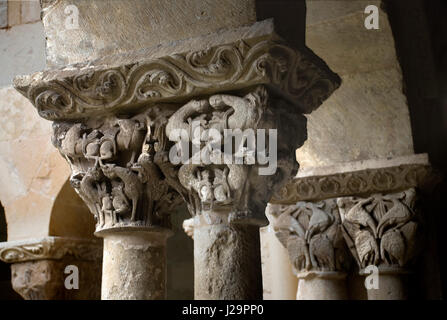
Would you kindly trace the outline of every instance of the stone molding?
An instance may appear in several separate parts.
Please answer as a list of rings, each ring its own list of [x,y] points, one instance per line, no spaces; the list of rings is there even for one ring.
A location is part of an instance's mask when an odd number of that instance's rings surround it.
[[[83,239],[59,237],[53,237],[49,236],[44,238],[36,238],[23,240],[11,241],[0,243],[0,259],[7,263],[18,263],[39,260],[59,260],[69,256],[79,260],[90,261],[100,261],[102,258],[102,240],[91,239]]]
[[[299,201],[312,201],[345,196],[360,195],[365,195],[384,192],[388,193],[400,191],[415,187],[418,187],[423,190],[432,188],[438,178],[435,172],[429,162],[427,154],[419,154],[415,155],[407,156],[383,160],[372,160],[349,162],[326,167],[319,167],[300,170],[292,182],[288,184],[275,194],[270,202],[277,204],[293,204]]]
[[[278,94],[297,106],[302,113],[309,113],[318,107],[340,84],[340,78],[329,70],[326,65],[307,48],[297,49],[290,48],[274,33],[266,33],[262,37],[244,38],[231,43],[219,44],[199,50],[190,50],[151,59],[145,59],[137,54],[138,59],[116,66],[95,66],[95,62],[69,66],[62,69],[39,72],[33,75],[16,77],[14,84],[15,88],[31,101],[38,111],[40,116],[49,120],[67,120],[80,119],[96,115],[115,112],[127,112],[156,103],[181,102],[205,94],[242,89],[261,84],[269,85]],[[113,56],[105,60],[114,61]],[[271,31],[272,27],[266,28]]]

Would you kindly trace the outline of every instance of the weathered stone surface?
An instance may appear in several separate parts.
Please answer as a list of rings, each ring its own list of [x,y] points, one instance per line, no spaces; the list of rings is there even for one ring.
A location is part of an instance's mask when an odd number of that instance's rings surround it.
[[[41,238],[4,242],[0,243],[0,260],[11,264],[12,280],[13,289],[24,298],[30,300],[81,299],[98,299],[100,295],[101,263],[102,257],[102,241],[76,238],[47,237]],[[68,290],[65,286],[65,279],[68,275],[64,270],[69,264],[78,267],[79,283],[78,289]]]
[[[21,74],[26,74],[39,71],[45,68],[45,44],[42,24],[39,22],[24,25],[20,25],[7,29],[0,29],[0,60],[2,63],[2,71],[0,75],[0,87],[7,87],[11,86],[14,77]],[[13,2],[17,3],[18,1]]]
[[[403,93],[402,78],[400,67],[396,55],[392,33],[386,13],[380,9],[379,14],[380,30],[369,30],[364,27],[365,14],[364,10],[367,4],[378,4],[376,0],[366,4],[362,1],[321,1],[307,1],[307,18],[306,43],[315,53],[323,58],[333,70],[341,76],[344,84],[321,107],[309,116],[308,132],[309,138],[301,149],[297,150],[297,159],[302,168],[330,165],[336,163],[359,160],[386,158],[413,154],[413,147],[410,121],[406,98]]]
[[[102,281],[101,298],[104,300],[155,300],[166,299],[166,241],[169,234],[166,230],[153,230],[153,232],[148,232],[148,230],[124,230],[120,232],[109,233],[105,232],[100,235],[104,238],[103,276]]]
[[[21,23],[23,24],[35,22],[40,21],[40,13],[41,9],[39,0],[28,0],[24,1],[20,1],[21,3]]]
[[[20,294],[25,300],[96,300],[100,297],[101,263],[98,261],[94,262],[69,259],[61,260],[44,260],[15,263],[11,265],[12,279],[12,283],[14,290]],[[64,281],[67,276],[64,272],[67,265],[77,265],[79,272],[79,289],[67,290],[64,286]]]
[[[246,299],[251,300],[262,299],[262,285],[261,264],[259,242],[259,227],[250,225],[230,225],[226,224],[208,225],[206,223],[202,225],[195,225],[194,230],[194,255],[195,277],[195,299],[200,300],[219,300],[226,299],[235,300]]]
[[[153,46],[166,41],[175,41],[215,32],[223,28],[232,28],[247,24],[254,23],[256,19],[254,0],[241,1],[237,0],[210,1],[194,0],[181,0],[173,2],[167,2],[163,0],[146,0],[130,1],[126,0],[100,1],[72,0],[68,1],[43,1],[43,21],[46,30],[47,44],[47,57],[48,65],[66,65],[94,59],[106,55]],[[66,25],[67,17],[74,14],[67,7],[75,4],[79,17],[79,27],[72,29]],[[98,19],[97,12],[107,12],[107,19]]]

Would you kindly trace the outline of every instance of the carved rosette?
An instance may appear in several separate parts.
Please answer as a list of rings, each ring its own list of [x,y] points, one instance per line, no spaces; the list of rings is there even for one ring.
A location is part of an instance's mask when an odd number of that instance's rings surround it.
[[[295,175],[298,165],[295,159],[290,156],[296,148],[302,145],[306,138],[306,118],[301,114],[296,112],[295,107],[284,100],[274,97],[265,86],[257,86],[240,94],[223,94],[211,95],[201,100],[192,100],[176,111],[170,118],[166,128],[166,134],[170,137],[175,129],[182,129],[190,136],[194,136],[193,123],[199,124],[202,135],[208,135],[211,129],[222,137],[218,143],[212,140],[212,149],[209,141],[196,142],[196,153],[191,155],[188,162],[180,165],[178,173],[179,181],[182,187],[178,189],[188,204],[192,216],[202,216],[208,224],[233,223],[240,223],[244,222],[265,225],[264,208],[274,192]],[[259,161],[259,141],[254,149],[249,148],[249,138],[244,134],[239,141],[228,135],[228,129],[245,133],[249,130],[259,140],[258,132],[265,136],[265,152],[275,153],[278,158],[270,158],[270,163],[262,165]],[[230,152],[226,152],[226,143],[232,143],[233,147]],[[270,129],[274,129],[278,137],[269,137]],[[269,166],[273,167],[272,171],[260,173]],[[209,162],[206,157],[195,157],[199,155],[209,155]],[[191,143],[187,148],[194,150]],[[239,164],[237,156],[241,156]],[[237,153],[242,150],[242,154]]]
[[[344,276],[350,265],[350,257],[342,233],[340,216],[335,199],[330,199],[319,202],[298,202],[292,205],[275,205],[269,204],[267,211],[273,221],[271,221],[277,237],[289,253],[289,257],[295,274],[299,277],[318,276],[331,277],[337,277]]]
[[[361,270],[371,265],[377,266],[383,272],[391,272],[402,273],[410,265],[418,252],[418,239],[421,239],[419,218],[415,209],[416,190],[412,188],[402,192],[387,194],[375,194],[367,198],[355,197],[346,197],[337,199],[341,214],[344,236],[352,254]]]
[[[168,118],[172,113],[172,109],[168,106],[155,106],[144,112],[132,117],[125,117],[111,116],[103,118],[92,118],[84,122],[54,122],[53,127],[53,143],[68,162],[72,171],[70,182],[94,215],[97,222],[96,231],[114,228],[131,227],[170,227],[169,213],[182,201],[176,191],[170,187],[167,182],[169,178],[162,169],[167,162],[167,142],[164,131]]]

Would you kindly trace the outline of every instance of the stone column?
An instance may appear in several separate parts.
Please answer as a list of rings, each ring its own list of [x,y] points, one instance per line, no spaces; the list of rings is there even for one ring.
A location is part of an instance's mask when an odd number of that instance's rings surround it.
[[[25,300],[74,300],[99,299],[100,293],[102,246],[102,241],[71,238],[53,237],[19,240],[0,243],[0,259],[7,263],[11,263],[12,281],[13,289],[21,295]],[[66,272],[67,266],[77,266],[78,288],[67,288],[66,283],[68,277],[75,274],[69,267]],[[69,278],[68,284],[75,284]]]
[[[298,279],[297,300],[343,300],[347,298],[346,278],[350,263],[350,258],[343,238],[340,218],[335,199],[328,199],[317,203],[311,202],[298,202],[293,205],[275,205],[269,204],[269,212],[276,217],[273,227],[279,240],[287,248],[294,272]]]
[[[165,263],[148,258],[147,250],[158,253],[163,260],[163,243],[169,228],[169,214],[178,203],[179,195],[185,200],[198,230],[195,238],[197,271],[196,298],[225,299],[262,298],[262,289],[258,229],[267,222],[264,213],[266,204],[274,192],[295,174],[298,166],[293,153],[306,140],[306,119],[303,114],[312,112],[340,85],[339,78],[317,57],[305,48],[293,49],[277,34],[272,19],[248,25],[229,29],[185,40],[160,44],[156,46],[102,57],[96,60],[15,78],[15,87],[33,103],[41,116],[54,122],[54,144],[72,167],[71,183],[97,219],[96,235],[105,238],[103,299],[163,297],[162,279],[140,275],[141,266],[125,259],[138,257],[147,269],[163,276]],[[116,272],[130,268],[124,275],[126,280],[117,280]],[[207,277],[201,266],[214,266]],[[224,262],[219,257],[221,253],[234,258]],[[218,248],[207,255],[198,254],[209,248]],[[139,287],[140,282],[153,281],[145,286],[146,292]],[[219,281],[226,276],[234,276],[231,280]],[[186,143],[177,140],[188,136]],[[133,253],[128,253],[125,248],[133,248]],[[240,279],[248,282],[241,287]],[[216,134],[224,140],[214,140]]]
[[[426,154],[421,154],[382,160],[353,161],[325,167],[307,168],[300,171],[292,183],[288,184],[271,199],[277,216],[275,224],[279,238],[288,249],[295,268],[303,271],[299,284],[297,298],[306,299],[328,299],[346,297],[346,287],[340,285],[344,276],[333,272],[343,270],[332,264],[335,268],[326,268],[316,276],[312,270],[317,265],[326,264],[333,260],[318,258],[325,252],[330,252],[337,262],[345,261],[345,256],[330,248],[339,248],[340,242],[345,242],[358,266],[362,275],[372,275],[367,279],[368,299],[405,299],[408,294],[405,284],[406,275],[410,272],[412,263],[423,241],[420,235],[420,224],[421,218],[416,209],[415,203],[416,193],[429,192],[436,183],[438,179],[430,165]],[[327,288],[328,295],[315,296],[321,287]],[[378,273],[379,286],[375,288],[374,273]],[[317,258],[313,255],[312,250],[316,250]],[[342,233],[344,241],[339,238]]]
[[[371,281],[367,285],[368,300],[405,300],[408,296],[405,279],[409,271],[408,267],[414,259],[421,245],[421,236],[419,220],[415,206],[416,189],[412,188],[399,193],[381,194],[374,194],[369,197],[349,197],[339,198],[338,202],[341,212],[345,237],[353,255],[359,266],[361,275],[371,275]],[[377,280],[372,278],[377,274]]]

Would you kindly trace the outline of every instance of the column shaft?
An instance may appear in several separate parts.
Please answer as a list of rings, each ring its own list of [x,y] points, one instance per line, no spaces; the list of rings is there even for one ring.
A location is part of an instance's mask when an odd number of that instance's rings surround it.
[[[195,279],[195,299],[199,300],[210,299],[231,299],[235,300],[252,299],[262,299],[262,280],[260,250],[259,227],[251,225],[236,225],[219,224],[195,227],[194,232],[194,257]]]
[[[151,300],[166,299],[166,275],[167,271],[166,258],[166,242],[168,237],[166,232],[131,231],[130,232],[116,233],[103,235],[104,239],[103,270],[101,297],[104,300]]]

